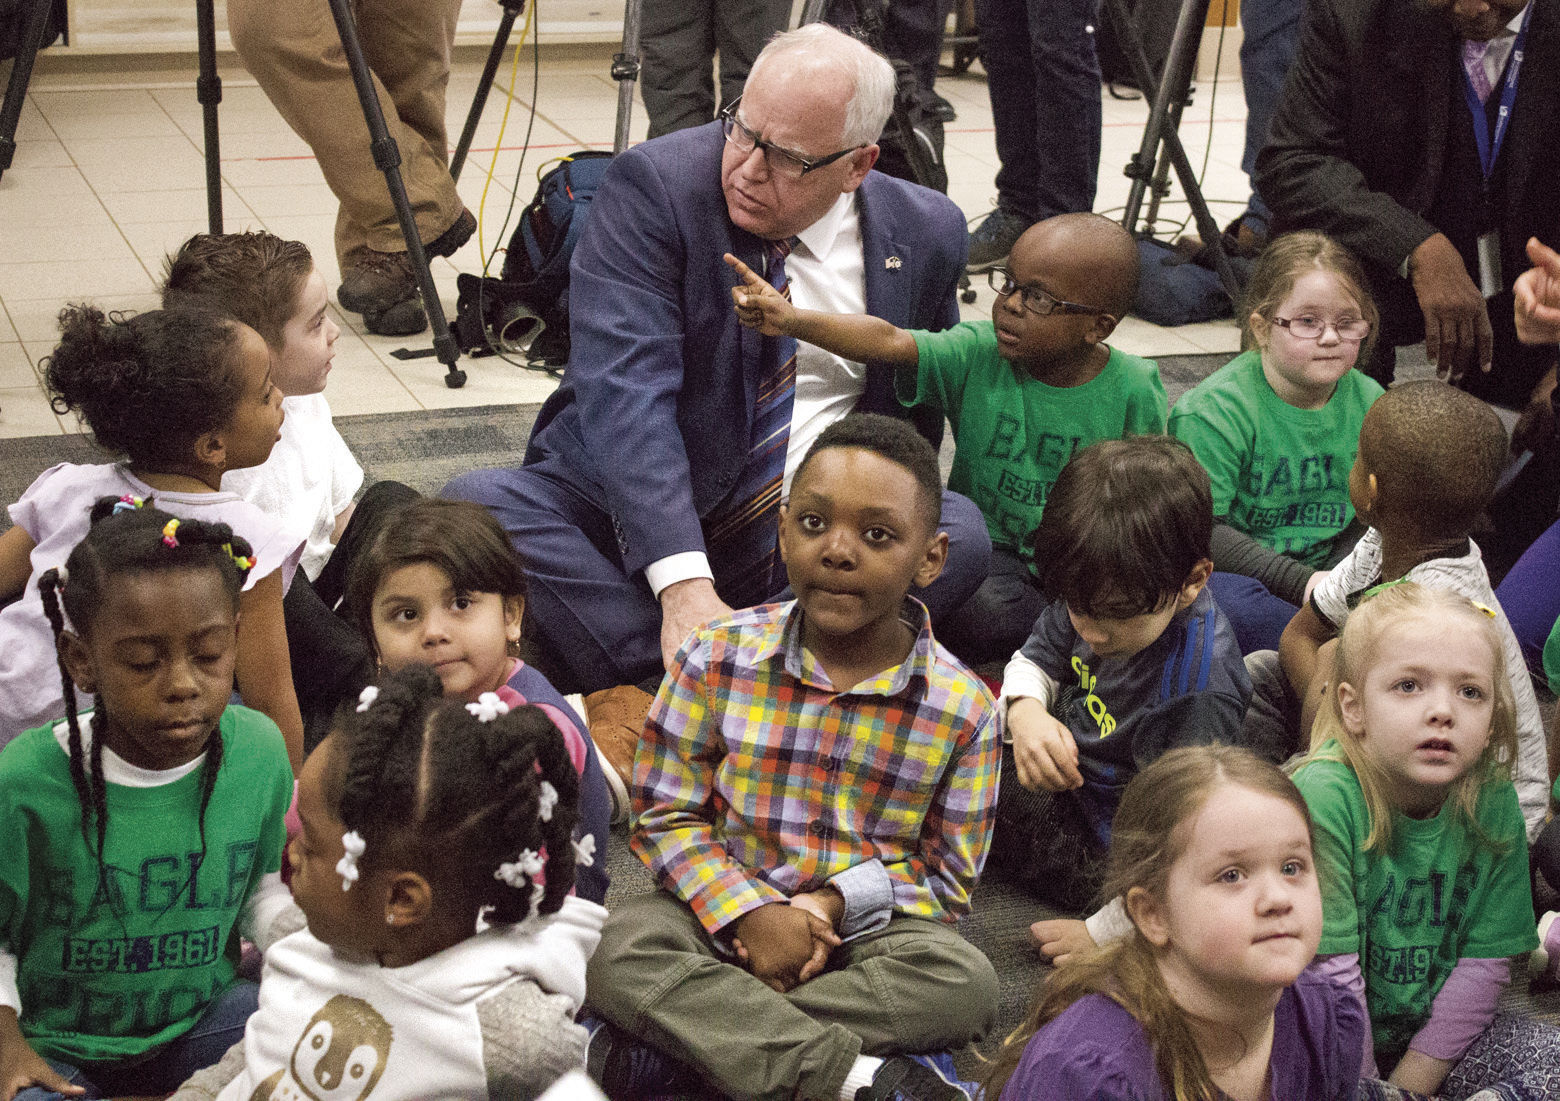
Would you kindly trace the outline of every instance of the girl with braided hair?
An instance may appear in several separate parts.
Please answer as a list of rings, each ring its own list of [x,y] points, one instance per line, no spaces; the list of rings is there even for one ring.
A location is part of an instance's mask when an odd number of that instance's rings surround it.
[[[77,412],[101,448],[126,460],[96,464],[60,463],[42,473],[9,510],[14,526],[0,536],[0,602],[11,601],[0,613],[0,744],[59,715],[62,701],[53,668],[52,645],[36,586],[43,571],[58,564],[86,534],[91,503],[102,496],[157,497],[159,507],[179,518],[224,522],[251,544],[256,565],[247,574],[241,601],[236,679],[243,702],[267,714],[284,732],[295,769],[303,762],[303,725],[291,679],[282,595],[298,564],[303,544],[286,536],[278,523],[234,493],[221,490],[224,473],[264,463],[276,441],[283,418],[280,393],[272,383],[267,344],[252,328],[219,315],[183,308],[107,316],[92,306],[68,306],[60,315],[61,341],[41,366],[56,413]]]
[[[0,752],[0,1099],[166,1092],[236,1042],[257,1003],[256,986],[236,978],[241,934],[263,945],[298,917],[279,875],[293,785],[285,742],[275,723],[259,712],[229,704],[238,645],[238,608],[253,549],[227,525],[187,519],[108,497],[93,506],[89,531],[63,564],[46,570],[38,582],[43,608],[54,631],[64,718],[19,735]],[[78,715],[78,692],[92,696],[91,711]]]
[[[565,1072],[582,1067],[587,1034],[573,1020],[585,994],[585,963],[597,943],[605,909],[571,893],[575,865],[594,861],[591,844],[574,840],[579,782],[562,737],[545,713],[531,704],[510,708],[491,693],[470,704],[448,698],[435,671],[414,664],[384,678],[309,756],[299,779],[298,808],[303,828],[289,848],[293,891],[309,927],[276,943],[266,954],[259,1007],[240,1048],[184,1085],[175,1101],[309,1095],[287,1090],[297,1081],[327,1085],[356,1073],[360,1082],[351,1095],[375,1099],[535,1097]]]

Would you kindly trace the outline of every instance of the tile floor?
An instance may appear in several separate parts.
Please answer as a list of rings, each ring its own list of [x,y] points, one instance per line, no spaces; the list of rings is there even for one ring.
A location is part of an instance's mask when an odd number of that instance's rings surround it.
[[[0,438],[77,431],[73,417],[55,415],[38,385],[37,362],[53,347],[55,314],[66,300],[92,299],[105,308],[149,309],[165,254],[192,233],[206,228],[201,112],[194,95],[195,56],[113,61],[44,56],[21,116],[15,160],[0,180]],[[490,100],[459,187],[468,204],[482,215],[481,237],[434,268],[446,310],[454,312],[456,272],[480,270],[483,255],[508,236],[502,228],[513,197],[523,206],[534,192],[538,167],[551,157],[583,147],[611,148],[618,92],[608,73],[612,47],[545,46],[530,147],[522,150],[530,108],[529,50],[522,60],[506,129],[501,130],[508,63]],[[308,149],[286,126],[234,56],[222,57],[223,95],[220,113],[224,214],[227,229],[260,228],[308,243],[333,289],[339,279],[331,245],[335,204]],[[556,385],[548,376],[491,358],[461,362],[470,379],[462,389],[448,389],[435,359],[398,360],[390,354],[401,347],[429,347],[428,338],[383,338],[361,332],[356,314],[341,313],[342,334],[327,396],[339,415],[541,400]],[[1207,164],[1203,188],[1221,225],[1242,210],[1249,186],[1239,167],[1245,110],[1239,80],[1232,74],[1199,85],[1179,131],[1194,164]],[[942,80],[938,87],[960,113],[945,135],[951,195],[973,221],[993,206],[996,160],[986,84],[978,69]],[[1148,111],[1145,102],[1120,102],[1107,94],[1097,210],[1119,212],[1130,187],[1121,170],[1139,145]],[[1235,351],[1239,338],[1231,322],[1163,329],[1129,317],[1112,342],[1132,352],[1153,355]],[[478,80],[485,49],[458,50],[449,95],[452,137],[458,133]],[[976,315],[989,309],[993,294],[978,280],[979,300],[965,310]],[[640,141],[645,131],[645,112],[636,100],[631,133]],[[1164,206],[1171,225],[1186,217],[1184,201]]]

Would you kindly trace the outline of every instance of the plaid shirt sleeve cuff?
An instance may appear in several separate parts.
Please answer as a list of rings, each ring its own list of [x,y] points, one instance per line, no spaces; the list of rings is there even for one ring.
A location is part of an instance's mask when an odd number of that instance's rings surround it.
[[[746,913],[772,903],[788,901],[784,894],[756,879],[732,872],[694,890],[686,900],[705,930],[713,937],[721,933]]]
[[[839,932],[842,939],[847,940],[885,926],[892,915],[894,902],[892,883],[887,871],[880,860],[874,858],[835,874],[828,883],[841,893],[844,903],[844,909]]]

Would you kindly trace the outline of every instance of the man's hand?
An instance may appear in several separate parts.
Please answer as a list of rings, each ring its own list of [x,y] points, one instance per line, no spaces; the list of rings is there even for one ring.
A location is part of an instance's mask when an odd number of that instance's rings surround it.
[[[734,922],[734,943],[740,959],[755,976],[778,992],[785,993],[800,984],[802,972],[813,959],[818,941],[832,936],[837,945],[838,937],[823,919],[805,909],[776,901],[747,912]]]
[[[1512,450],[1515,455],[1525,451],[1537,451],[1554,440],[1556,432],[1556,418],[1553,401],[1557,378],[1557,369],[1552,365],[1542,376],[1532,392],[1527,405],[1520,414],[1512,432]]]
[[[1516,332],[1522,341],[1529,344],[1560,343],[1560,253],[1531,237],[1526,246],[1527,254],[1534,267],[1518,277],[1514,285]]]
[[[30,1086],[39,1086],[67,1096],[79,1096],[85,1092],[83,1087],[71,1084],[38,1055],[21,1034],[15,1009],[0,1008],[0,1101],[11,1101],[19,1091]]]
[[[743,281],[730,290],[740,323],[767,336],[786,335],[796,311],[791,303],[763,278],[753,271],[742,261],[728,252],[722,257]]]
[[[733,610],[717,596],[712,580],[705,578],[693,578],[669,585],[660,592],[662,613],[661,645],[664,667],[669,671],[679,647],[692,631],[715,618],[729,613]]]
[[[1007,720],[1012,739],[1019,782],[1027,788],[1058,792],[1082,787],[1083,779],[1078,766],[1079,756],[1075,739],[1067,727],[1048,713],[1037,699],[1024,697],[1013,700],[1009,707]]]
[[[1070,919],[1035,921],[1030,928],[1031,938],[1041,952],[1054,966],[1065,967],[1080,953],[1096,947],[1096,943],[1082,920]]]
[[[1460,254],[1444,234],[1437,233],[1416,248],[1409,260],[1409,275],[1424,318],[1427,356],[1436,365],[1438,377],[1455,384],[1472,365],[1487,373],[1492,368],[1493,336],[1483,296],[1467,271]]]

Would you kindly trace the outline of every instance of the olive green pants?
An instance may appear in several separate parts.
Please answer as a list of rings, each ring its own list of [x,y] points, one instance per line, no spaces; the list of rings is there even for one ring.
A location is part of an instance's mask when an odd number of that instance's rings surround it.
[[[857,1055],[945,1051],[978,1040],[995,1025],[999,985],[991,963],[950,924],[903,916],[834,950],[826,972],[782,995],[718,952],[688,905],[659,890],[615,904],[588,968],[588,1003],[615,1025],[697,1068],[720,1091],[735,1098],[835,1098]]]

